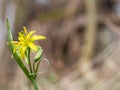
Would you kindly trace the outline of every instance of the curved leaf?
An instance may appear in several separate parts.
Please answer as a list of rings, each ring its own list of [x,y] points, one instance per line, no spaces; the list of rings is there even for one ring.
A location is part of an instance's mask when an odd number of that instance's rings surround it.
[[[38,46],[38,50],[36,54],[34,59],[34,63],[37,63],[35,62],[40,61],[43,51],[43,49],[42,48]]]

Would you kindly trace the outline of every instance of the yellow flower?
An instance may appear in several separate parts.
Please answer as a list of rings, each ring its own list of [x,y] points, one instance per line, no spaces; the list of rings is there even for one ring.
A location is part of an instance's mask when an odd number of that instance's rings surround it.
[[[19,32],[18,41],[13,41],[12,43],[16,44],[15,45],[13,53],[16,53],[14,52],[18,51],[22,60],[25,56],[25,52],[28,47],[33,51],[37,51],[38,49],[37,45],[34,44],[34,41],[39,40],[46,39],[46,37],[44,36],[37,36],[32,34],[36,32],[35,31],[27,32],[27,30],[25,26],[23,27],[23,31]]]

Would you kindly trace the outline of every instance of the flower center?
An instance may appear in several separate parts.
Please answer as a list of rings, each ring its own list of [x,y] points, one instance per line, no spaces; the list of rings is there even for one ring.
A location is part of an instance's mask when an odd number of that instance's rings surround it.
[[[24,44],[26,46],[28,46],[31,41],[30,37],[29,39],[26,39],[25,37]]]

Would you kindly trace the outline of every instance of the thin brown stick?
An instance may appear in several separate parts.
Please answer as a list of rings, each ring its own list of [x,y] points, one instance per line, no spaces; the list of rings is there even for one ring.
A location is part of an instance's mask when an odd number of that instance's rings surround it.
[[[94,49],[95,41],[96,39],[95,38],[97,30],[97,15],[96,4],[96,0],[85,0],[87,15],[88,16],[87,19],[88,21],[86,25],[86,30],[84,40],[85,38],[84,42],[85,40],[84,46],[83,44],[82,54],[79,61],[78,67],[81,71],[81,73],[86,73],[87,77],[85,78],[92,79],[94,78],[93,72],[91,72],[90,62],[92,55],[93,57],[94,51],[93,53]],[[89,69],[89,72],[85,71]]]

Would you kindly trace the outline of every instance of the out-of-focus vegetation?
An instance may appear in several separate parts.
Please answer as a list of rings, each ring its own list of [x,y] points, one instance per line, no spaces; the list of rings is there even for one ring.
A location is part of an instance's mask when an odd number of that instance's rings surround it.
[[[8,17],[11,25],[13,34],[16,40],[18,35],[17,33],[22,29],[23,25],[27,26],[31,30],[35,29],[39,35],[44,35],[48,38],[46,41],[36,42],[43,47],[44,51],[43,57],[49,59],[51,65],[47,72],[40,74],[37,79],[40,90],[88,90],[116,90],[120,88],[119,84],[119,80],[120,76],[119,71],[120,67],[119,66],[120,62],[119,61],[120,52],[119,43],[120,28],[119,27],[120,19],[119,14],[120,16],[120,1],[118,0],[60,0],[0,0],[0,43],[1,48],[0,53],[0,90],[32,90],[33,88],[21,70],[19,69],[11,55],[7,45],[6,44],[7,38],[6,33],[5,18]],[[47,66],[46,62],[42,62],[40,66],[40,71],[45,70]]]

